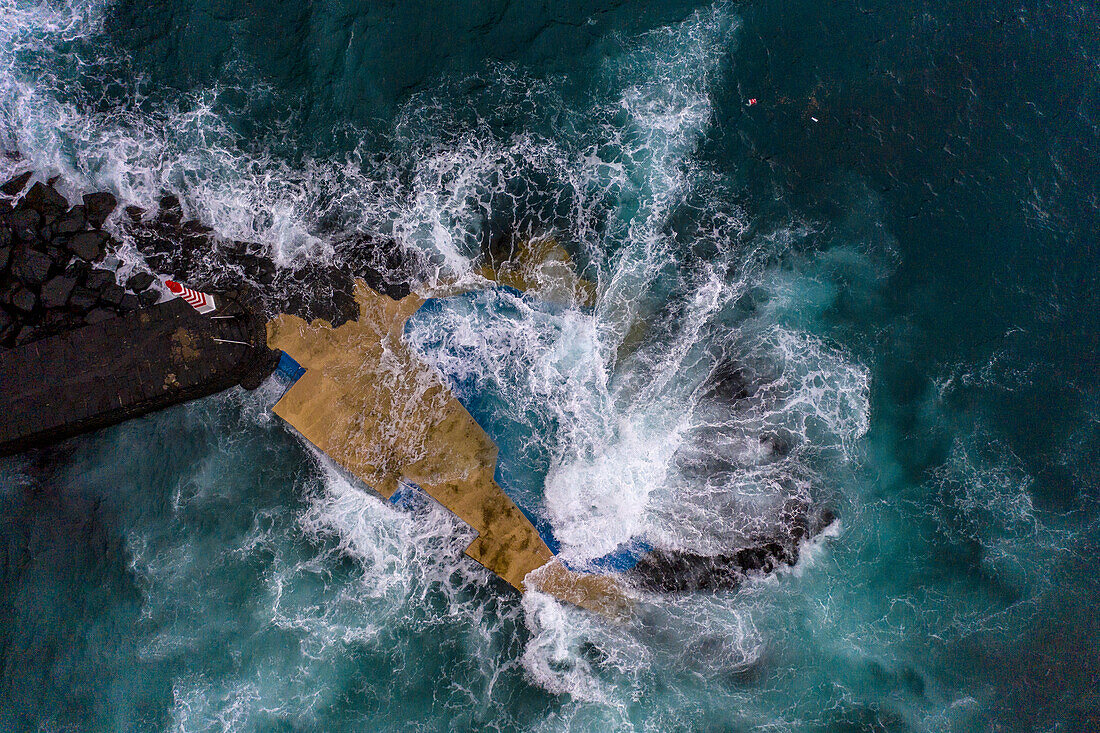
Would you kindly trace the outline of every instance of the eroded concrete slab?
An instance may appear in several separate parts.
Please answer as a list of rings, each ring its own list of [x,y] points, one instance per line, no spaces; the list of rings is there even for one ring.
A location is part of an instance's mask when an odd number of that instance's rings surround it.
[[[413,294],[397,302],[358,283],[355,296],[360,305],[360,318],[334,329],[325,321],[308,322],[284,314],[268,324],[269,345],[284,350],[307,370],[276,405],[275,412],[326,454],[388,499],[402,480],[412,482],[480,533],[465,553],[522,591],[526,574],[550,561],[552,555],[528,519],[494,481],[497,447],[449,390],[437,373],[409,349],[401,335],[406,321],[425,300]]]

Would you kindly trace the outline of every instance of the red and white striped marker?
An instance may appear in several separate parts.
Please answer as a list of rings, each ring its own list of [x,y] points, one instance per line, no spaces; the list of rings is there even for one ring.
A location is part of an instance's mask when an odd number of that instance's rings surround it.
[[[207,314],[216,310],[216,304],[213,296],[186,287],[181,284],[171,280],[166,280],[165,284],[169,291],[175,295],[182,298],[201,314]]]

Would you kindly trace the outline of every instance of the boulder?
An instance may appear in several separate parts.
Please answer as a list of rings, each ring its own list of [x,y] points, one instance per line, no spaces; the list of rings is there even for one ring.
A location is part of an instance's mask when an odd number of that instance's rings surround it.
[[[24,284],[34,286],[40,285],[48,279],[50,270],[54,263],[52,259],[46,254],[33,249],[26,248],[17,254],[12,269],[12,274]]]
[[[40,237],[39,236],[38,230],[42,220],[41,215],[36,211],[32,209],[17,209],[9,215],[8,220],[14,234],[20,241],[27,243],[38,241]]]
[[[415,286],[426,278],[427,264],[416,250],[404,248],[393,239],[361,234],[335,244],[339,262],[354,276],[362,278],[371,288],[396,300],[406,297]]]
[[[46,249],[46,253],[50,258],[52,262],[60,268],[65,268],[72,259],[72,255],[63,246],[59,246],[55,244],[50,244]]]
[[[41,215],[47,224],[52,222],[69,210],[69,202],[51,186],[37,181],[24,196],[19,204],[20,208],[36,210]]]
[[[141,307],[144,308],[149,308],[156,304],[160,298],[160,293],[154,289],[150,289],[144,291],[137,296]]]
[[[22,285],[17,283],[9,292],[7,298],[8,302],[16,309],[25,313],[31,313],[37,305],[38,297],[31,291]]]
[[[110,285],[115,285],[115,279],[114,274],[108,271],[99,269],[92,269],[85,279],[84,286],[90,290],[100,292]]]
[[[141,300],[139,300],[137,296],[132,293],[128,293],[122,296],[122,300],[119,304],[119,313],[133,313],[134,310],[139,310],[141,307]]]
[[[132,223],[137,223],[141,221],[144,215],[144,209],[133,205],[129,205],[125,207],[125,212]]]
[[[326,319],[335,327],[358,317],[360,308],[353,295],[353,279],[348,273],[329,264],[310,261],[291,271],[280,271],[277,286],[283,288],[288,297],[278,305],[282,311],[300,317],[308,322],[318,318]]]
[[[83,279],[92,269],[90,264],[85,261],[78,259],[73,259],[67,265],[64,272],[66,276],[75,278],[79,281]]]
[[[21,192],[26,186],[32,176],[32,172],[28,171],[15,176],[0,186],[0,192],[9,196],[15,196]]]
[[[3,273],[6,269],[11,260],[12,246],[4,246],[0,248],[0,273]]]
[[[115,313],[105,308],[95,308],[85,315],[84,320],[87,324],[92,325],[116,317]]]
[[[108,235],[100,231],[85,231],[74,234],[67,242],[68,249],[80,258],[90,262],[95,262],[103,257],[105,245],[109,239]]]
[[[118,306],[122,301],[125,295],[125,290],[114,282],[104,287],[100,294],[100,300],[113,306]]]
[[[246,276],[258,283],[264,285],[271,285],[275,280],[277,273],[277,269],[273,263],[268,259],[260,256],[246,253],[235,257],[234,259],[243,269]]]
[[[43,306],[48,309],[64,307],[77,284],[76,278],[68,277],[62,275],[52,278],[43,285],[41,289],[41,298]]]
[[[161,197],[159,201],[159,208],[156,217],[158,223],[179,227],[181,223],[183,215],[181,203],[176,195],[168,194]]]
[[[73,207],[56,221],[52,227],[55,234],[67,235],[76,233],[83,230],[86,222],[85,207],[77,205]]]
[[[794,501],[783,509],[780,516],[782,525],[773,536],[756,539],[756,544],[725,553],[703,554],[671,549],[656,549],[644,555],[628,573],[634,582],[646,590],[665,592],[685,592],[734,590],[748,578],[770,574],[781,567],[794,565],[800,556],[800,543],[804,540],[818,535],[836,520],[835,514],[827,509],[811,512]]]
[[[126,280],[125,287],[135,293],[139,293],[148,289],[157,279],[152,274],[145,272],[141,272],[131,276]]]
[[[85,312],[93,308],[99,300],[98,293],[83,287],[77,286],[73,290],[69,300],[69,306],[73,309],[79,312]]]
[[[118,306],[120,313],[129,313],[137,310],[142,307],[138,296],[131,293],[126,293],[121,300]]]
[[[87,220],[94,228],[100,228],[117,206],[117,199],[109,192],[98,192],[84,195],[83,200]]]
[[[730,590],[736,589],[748,576],[768,574],[785,565],[793,565],[798,555],[797,550],[791,551],[778,542],[766,542],[759,546],[744,548],[728,554],[706,555],[674,550],[655,550],[642,557],[629,574],[644,588],[651,591],[674,592],[684,592]]]

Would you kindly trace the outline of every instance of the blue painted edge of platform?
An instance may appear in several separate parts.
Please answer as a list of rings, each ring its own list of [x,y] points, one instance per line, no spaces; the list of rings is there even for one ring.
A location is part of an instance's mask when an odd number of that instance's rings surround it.
[[[652,550],[652,546],[641,539],[635,538],[620,545],[613,551],[601,557],[580,563],[571,562],[563,559],[563,565],[576,572],[603,573],[625,572],[632,569],[643,555]],[[402,481],[388,500],[391,505],[403,511],[414,512],[423,508],[432,499],[421,488],[414,484]],[[540,536],[554,555],[559,555],[560,544],[554,536],[548,520],[533,517],[527,512],[520,508],[536,528]]]
[[[281,352],[278,364],[276,368],[276,375],[285,382],[292,384],[296,382],[307,370],[299,364],[284,351]]]

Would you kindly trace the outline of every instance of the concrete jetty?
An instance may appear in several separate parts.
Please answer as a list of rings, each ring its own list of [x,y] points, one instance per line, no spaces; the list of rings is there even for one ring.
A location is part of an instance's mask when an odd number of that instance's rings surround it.
[[[275,368],[276,354],[265,347],[263,318],[240,303],[223,296],[217,319],[202,315],[180,298],[9,349],[0,349],[0,447],[0,455],[16,453],[107,426],[173,405],[212,394],[239,384],[254,388]]]
[[[479,533],[465,553],[522,592],[536,588],[579,606],[617,618],[627,614],[632,603],[614,578],[576,574],[557,562],[529,520],[494,480],[498,451],[494,443],[450,391],[438,373],[409,349],[403,338],[404,324],[424,302],[424,297],[413,293],[398,301],[374,292],[359,280],[354,289],[360,308],[359,318],[335,328],[322,319],[308,323],[294,316],[282,315],[268,323],[268,344],[287,353],[307,370],[275,405],[275,412],[332,459],[388,499],[403,481],[415,484]]]

